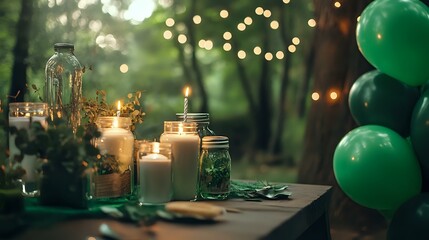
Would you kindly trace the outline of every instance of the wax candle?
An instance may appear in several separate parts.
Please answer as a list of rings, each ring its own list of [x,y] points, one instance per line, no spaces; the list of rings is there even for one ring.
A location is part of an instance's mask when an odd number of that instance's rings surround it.
[[[9,126],[19,129],[29,129],[31,122],[40,122],[45,128],[47,127],[48,107],[47,103],[37,102],[14,102],[9,104]],[[38,181],[40,176],[39,172],[41,163],[41,159],[34,155],[24,155],[21,163],[21,166],[26,172],[22,179],[23,185],[23,193],[27,196],[36,196],[38,192]],[[9,134],[9,139],[10,161],[14,161],[15,156],[20,155],[20,150],[16,147],[15,142],[16,136],[12,134]],[[28,137],[32,137],[30,133]]]
[[[152,153],[145,156],[142,156],[139,161],[140,187],[140,201],[144,204],[158,204],[167,202],[171,200],[171,192],[172,188],[171,175],[171,159],[161,154],[157,153]]]
[[[200,139],[197,132],[197,123],[173,121],[166,121],[164,124],[164,132],[161,136],[160,141],[162,143],[171,143],[172,153],[172,166],[173,198],[175,200],[191,200],[196,197],[198,174],[198,163]]]

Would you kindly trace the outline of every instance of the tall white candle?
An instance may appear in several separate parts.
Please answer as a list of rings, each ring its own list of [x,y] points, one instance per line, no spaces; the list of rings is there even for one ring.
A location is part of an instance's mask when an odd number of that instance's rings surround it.
[[[39,177],[39,175],[37,171],[42,161],[36,157],[38,156],[32,155],[28,155],[24,154],[21,164],[22,167],[26,172],[22,179],[26,185],[33,183],[37,181]],[[30,117],[15,117],[9,116],[9,127],[15,127],[18,129],[29,129],[31,124],[30,119]],[[11,160],[21,153],[17,147],[15,143],[16,135],[14,134],[9,134],[9,142],[10,160]],[[46,117],[32,116],[31,121],[36,122],[40,122],[46,129],[47,123]]]
[[[145,204],[154,204],[165,203],[171,200],[172,187],[171,172],[171,159],[170,159],[163,155],[158,153],[152,153],[145,156],[141,157],[139,161],[140,197],[140,201]]]
[[[174,200],[191,200],[195,198],[197,189],[198,171],[198,165],[199,147],[200,139],[197,134],[188,134],[184,133],[180,134],[167,133],[162,135],[160,139],[160,143],[171,143],[172,153],[172,167],[173,197]]]

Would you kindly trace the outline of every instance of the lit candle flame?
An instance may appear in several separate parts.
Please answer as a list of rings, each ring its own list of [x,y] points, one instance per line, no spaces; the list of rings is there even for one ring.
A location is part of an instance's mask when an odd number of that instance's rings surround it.
[[[183,125],[184,124],[180,123],[178,129],[179,127],[178,131],[180,135],[181,134],[183,133]]]
[[[119,120],[116,116],[113,120],[112,124],[112,128],[118,128],[119,126],[119,124],[118,120]]]
[[[188,97],[189,95],[189,87],[186,87],[185,92],[185,97]]]
[[[187,86],[185,91],[184,106],[184,122],[188,121],[187,120],[188,106],[188,99],[190,88],[188,87]]]

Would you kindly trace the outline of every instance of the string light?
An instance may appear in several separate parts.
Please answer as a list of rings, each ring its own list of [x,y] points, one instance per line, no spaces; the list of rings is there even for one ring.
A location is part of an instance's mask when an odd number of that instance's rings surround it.
[[[288,50],[291,54],[292,53],[296,52],[296,46],[294,45],[290,45],[288,46]]]
[[[317,26],[316,25],[316,21],[313,19],[309,19],[307,23],[308,23],[308,26],[313,27]]]
[[[337,2],[334,3],[334,5],[336,8],[340,8],[341,7],[341,3],[337,1]]]
[[[193,17],[193,22],[196,24],[200,24],[202,20],[201,17],[202,16],[196,15]]]
[[[187,38],[186,35],[182,34],[181,33],[178,37],[178,42],[182,44],[186,43],[187,42]]]
[[[211,50],[213,47],[213,42],[210,40],[206,40],[205,43],[205,49],[207,50]]]
[[[300,39],[298,37],[294,37],[292,40],[292,43],[295,45],[299,45],[300,43]]]
[[[225,32],[224,32],[223,37],[225,40],[229,40],[233,37],[232,36],[231,32],[227,32],[229,31]]]
[[[265,53],[265,58],[267,61],[271,61],[273,58],[273,54],[269,52]]]
[[[201,48],[205,48],[206,40],[202,39],[198,42],[198,46]]]
[[[174,26],[175,22],[176,21],[172,18],[167,18],[169,19],[166,19],[165,23],[167,27],[171,27]]]
[[[258,15],[262,15],[264,13],[264,9],[262,7],[258,7],[255,9],[255,13]]]
[[[231,44],[230,43],[226,43],[223,45],[223,49],[226,51],[230,51],[232,48]]]
[[[237,55],[239,59],[245,59],[246,57],[246,52],[243,50],[239,50],[241,51],[238,51]]]
[[[220,13],[220,17],[225,19],[226,18],[229,16],[229,12],[226,10],[221,10]]]
[[[171,31],[169,30],[165,30],[167,31],[164,31],[163,35],[164,39],[168,39],[167,40],[171,39],[173,35]]]
[[[276,54],[276,58],[280,60],[284,58],[284,53],[281,51],[277,51]]]
[[[237,29],[240,31],[244,31],[246,29],[246,25],[244,23],[240,23],[237,25]]]
[[[277,30],[279,26],[279,22],[275,20],[273,20],[272,22],[271,20],[270,27],[275,30],[276,28]]]
[[[267,18],[269,18],[271,15],[271,11],[269,10],[264,10],[263,15]]]
[[[313,92],[311,96],[311,97],[313,101],[317,101],[321,98],[320,97],[319,93],[315,92]]]
[[[338,97],[338,93],[334,91],[331,91],[329,95],[332,100],[336,100]]]
[[[123,64],[119,66],[121,67],[119,68],[121,73],[127,73],[129,69],[127,64]]]
[[[262,49],[258,46],[254,47],[253,51],[255,55],[260,55],[262,53]]]
[[[251,25],[253,23],[253,19],[252,18],[248,16],[248,18],[247,16],[244,20],[244,23],[247,25]]]
[[[287,4],[290,3],[290,0],[283,0],[283,3]]]

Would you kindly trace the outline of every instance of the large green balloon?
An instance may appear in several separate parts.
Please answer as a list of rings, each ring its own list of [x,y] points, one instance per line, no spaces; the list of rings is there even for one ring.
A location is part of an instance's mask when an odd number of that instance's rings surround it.
[[[419,86],[429,80],[429,69],[427,60],[429,55],[429,14],[427,6],[418,0],[378,0],[372,2],[365,8],[360,17],[356,30],[357,43],[360,50],[366,59],[374,66],[381,71],[407,84],[414,86]]]
[[[422,171],[423,183],[423,191],[429,191],[429,89],[424,91],[416,104],[412,115],[410,129],[410,139],[418,160],[420,163]]]
[[[346,134],[337,146],[335,150],[333,162],[334,174],[337,181],[342,190],[353,200],[359,204],[366,207],[381,210],[388,210],[392,211],[398,207],[404,202],[410,198],[420,193],[421,189],[421,174],[419,165],[415,155],[411,147],[404,138],[392,130],[381,126],[373,125],[366,125],[357,128]]]
[[[369,125],[367,124],[379,125],[390,128],[406,138],[409,134],[411,116],[415,105],[419,98],[419,89],[402,83],[377,70],[373,70],[364,74],[357,79],[350,90],[349,99],[349,105],[352,116],[359,125]]]
[[[406,239],[421,240],[425,240],[429,239],[429,233],[428,229],[429,223],[429,193],[422,193],[408,200],[400,206],[394,214],[388,228],[387,235],[387,240],[402,240]]]

